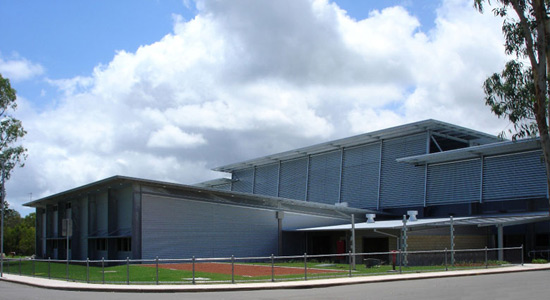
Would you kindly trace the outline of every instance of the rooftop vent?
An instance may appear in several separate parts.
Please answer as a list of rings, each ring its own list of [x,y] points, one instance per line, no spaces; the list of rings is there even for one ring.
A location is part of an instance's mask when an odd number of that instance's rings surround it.
[[[376,215],[377,214],[366,214],[367,222],[368,223],[375,223],[374,217],[375,219]]]
[[[414,210],[409,210],[411,211],[407,211],[407,213],[409,216],[409,221],[417,221],[417,219],[418,211]]]

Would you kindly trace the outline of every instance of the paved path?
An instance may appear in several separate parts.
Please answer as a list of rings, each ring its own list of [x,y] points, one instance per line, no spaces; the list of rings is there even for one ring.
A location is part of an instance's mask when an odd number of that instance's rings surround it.
[[[550,270],[550,264],[526,264],[523,266],[514,266],[498,268],[437,272],[382,275],[346,278],[323,279],[306,281],[272,282],[254,283],[220,284],[184,285],[129,285],[107,284],[90,284],[47,279],[6,274],[0,280],[50,289],[54,289],[78,291],[97,291],[120,292],[196,292],[219,291],[234,291],[255,290],[311,288],[337,286],[355,284],[423,279],[481,275],[544,270]]]
[[[240,300],[259,299],[266,300],[273,299],[306,300],[312,299],[319,300],[337,299],[400,300],[423,299],[452,300],[473,300],[483,299],[487,300],[547,299],[550,294],[550,270],[529,272],[515,272],[474,276],[451,277],[358,284],[306,289],[302,288],[241,291],[207,291],[198,293],[186,292],[165,292],[151,293],[84,291],[73,291],[46,289],[4,281],[0,281],[0,300],[42,300],[46,299],[67,300],[112,300],[189,300]]]

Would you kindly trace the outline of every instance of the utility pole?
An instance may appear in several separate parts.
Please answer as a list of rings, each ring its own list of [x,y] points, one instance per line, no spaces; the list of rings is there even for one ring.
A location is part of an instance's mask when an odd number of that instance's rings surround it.
[[[5,207],[4,203],[5,195],[5,189],[4,185],[5,181],[4,163],[2,161],[1,172],[1,180],[0,185],[1,185],[0,189],[1,197],[0,195],[1,211],[1,223],[0,228],[1,226],[0,239],[0,261],[1,259],[0,266],[0,277],[3,277],[4,254],[4,215]]]

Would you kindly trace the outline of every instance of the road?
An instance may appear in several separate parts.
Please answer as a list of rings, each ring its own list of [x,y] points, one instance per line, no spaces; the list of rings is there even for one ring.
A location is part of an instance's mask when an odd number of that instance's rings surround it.
[[[131,300],[152,299],[156,300],[179,299],[214,299],[218,300],[227,299],[319,299],[393,299],[400,300],[429,299],[447,300],[464,299],[550,299],[550,270],[518,273],[507,273],[503,274],[403,281],[361,284],[344,286],[308,289],[267,290],[257,291],[186,293],[132,293],[80,292],[43,289],[5,282],[0,282],[0,299],[21,300],[65,299],[92,300],[126,299]]]

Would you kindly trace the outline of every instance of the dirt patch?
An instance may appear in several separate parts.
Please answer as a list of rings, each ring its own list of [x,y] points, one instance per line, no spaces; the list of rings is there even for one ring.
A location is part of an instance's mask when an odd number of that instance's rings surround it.
[[[247,276],[253,277],[258,276],[269,276],[272,274],[272,270],[271,266],[250,265],[244,264],[234,264],[234,275]],[[230,263],[195,263],[195,272],[215,273],[222,274],[232,274],[232,267]],[[274,275],[283,275],[304,274],[304,268],[284,267],[280,267],[274,266]],[[193,265],[188,263],[186,264],[159,264],[159,268],[177,270],[181,270],[192,271]],[[315,268],[308,268],[308,274],[333,273],[344,272],[340,270],[317,269]],[[155,267],[155,265],[147,265],[145,266]]]

